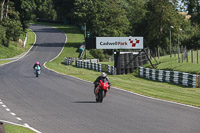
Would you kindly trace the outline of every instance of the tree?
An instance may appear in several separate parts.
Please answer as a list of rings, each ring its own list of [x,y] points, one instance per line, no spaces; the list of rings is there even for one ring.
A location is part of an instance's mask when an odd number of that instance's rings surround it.
[[[34,10],[34,12],[36,15],[36,17],[43,19],[54,20],[58,17],[57,16],[56,12],[54,8],[53,1],[51,0],[35,0],[35,4],[38,6],[36,6],[36,10]]]
[[[54,9],[52,0],[12,0],[15,4],[16,12],[17,10],[20,14],[20,20],[22,24],[24,31],[27,27],[28,28],[30,21],[31,21],[37,18],[46,19],[55,20],[56,18],[56,11]]]
[[[192,15],[191,16],[191,20],[193,23],[197,23],[200,24],[200,1],[198,0],[182,0],[184,3],[185,1],[185,3],[187,7],[188,14]]]
[[[17,41],[19,37],[22,32],[22,28],[21,28],[22,26],[20,20],[19,13],[14,10],[15,9],[14,7],[14,3],[9,1],[10,0],[7,0],[6,7],[6,11],[7,12],[3,13],[3,18],[0,23],[0,24],[2,28],[1,33],[2,31],[1,35],[2,39],[1,40],[1,44],[3,44],[3,45],[8,47],[9,45],[9,41],[12,40]]]
[[[91,36],[95,37],[96,36],[105,36],[111,37],[126,36],[130,29],[130,24],[128,19],[127,18],[125,9],[124,9],[120,0],[100,0],[96,1],[92,0],[88,0],[84,1],[80,0],[75,0],[74,5],[74,7],[72,11],[72,18],[81,25],[87,24],[87,31],[90,31],[91,35]],[[96,57],[97,55],[102,61],[104,57],[105,59],[105,54],[109,52],[110,51],[102,50],[98,50],[95,52],[91,52],[92,55]]]
[[[185,47],[186,45],[188,49],[190,49],[199,48],[200,46],[200,29],[199,25],[195,24],[194,24],[190,26],[186,26],[183,32],[182,37],[182,41],[183,39],[182,43]]]
[[[138,36],[138,32],[136,32],[140,29],[138,29],[139,25],[143,20],[147,12],[146,7],[147,0],[123,0],[122,3],[123,1],[122,9],[123,7],[126,11],[127,17],[130,23],[131,27],[130,33],[129,33],[131,36],[136,35],[134,36]]]
[[[89,0],[82,2],[84,1],[79,0],[75,0],[73,12],[73,18],[79,22],[81,24],[85,23],[87,24],[87,28],[91,33],[94,36],[125,36],[125,35],[129,28],[130,24],[126,16],[125,10],[122,7],[121,9],[121,5],[120,0],[101,0],[97,1]]]
[[[146,15],[143,20],[141,24],[137,27],[139,33],[137,34],[144,36],[145,40],[145,45],[151,47],[151,48],[158,47],[165,49],[168,47],[167,38],[169,38],[169,34],[170,26],[174,26],[175,28],[176,34],[177,34],[179,27],[180,29],[182,25],[185,20],[184,21],[184,16],[180,15],[176,9],[176,8],[175,4],[172,3],[167,0],[149,0],[147,3],[147,11]]]
[[[57,13],[57,19],[63,21],[72,21],[71,16],[70,17],[71,12],[70,12],[74,6],[74,0],[53,0],[54,6]]]
[[[6,11],[5,16],[7,19],[8,15],[9,5],[10,0],[7,0],[6,7]]]
[[[2,43],[5,47],[7,43],[6,34],[6,30],[4,26],[0,25],[0,46]]]
[[[12,0],[14,2],[14,6],[16,11],[19,12],[20,15],[19,15],[21,23],[22,23],[23,30],[25,31],[26,28],[28,28],[30,21],[34,18],[33,11],[37,9],[36,8],[35,0]]]
[[[20,38],[19,37],[22,33],[22,26],[20,21],[18,20],[10,19],[8,18],[5,22],[4,20],[2,24],[5,28],[6,26],[6,37],[9,41],[11,40],[16,41]]]
[[[4,10],[5,0],[2,0],[1,5],[1,16],[0,20],[2,21],[2,20],[4,16]]]

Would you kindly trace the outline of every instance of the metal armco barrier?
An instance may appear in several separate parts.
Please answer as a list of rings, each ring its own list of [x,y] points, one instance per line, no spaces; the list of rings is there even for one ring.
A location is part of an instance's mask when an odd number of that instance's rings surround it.
[[[0,133],[5,133],[5,130],[3,122],[0,122]]]
[[[139,76],[142,77],[153,80],[158,81],[164,82],[168,82],[175,83],[181,85],[193,87],[193,88],[200,87],[200,76],[195,74],[183,73],[185,72],[171,71],[159,70],[146,68],[140,67],[139,68]]]

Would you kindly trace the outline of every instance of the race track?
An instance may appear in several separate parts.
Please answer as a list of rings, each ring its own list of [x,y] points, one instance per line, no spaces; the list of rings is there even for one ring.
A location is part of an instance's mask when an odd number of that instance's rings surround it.
[[[15,62],[0,67],[0,98],[16,115],[22,119],[21,121],[16,120],[13,116],[2,110],[3,107],[0,106],[0,119],[11,121],[22,124],[26,123],[43,133],[200,133],[200,109],[152,99],[139,96],[123,91],[111,88],[107,96],[102,103],[96,103],[93,92],[93,83],[82,81],[71,77],[58,74],[42,67],[42,72],[38,79],[33,73],[33,65],[37,60],[42,64],[52,59],[58,55],[63,47],[66,39],[65,35],[56,29],[48,26],[32,25],[31,28],[37,36],[37,40],[34,46],[28,54],[23,58]]]

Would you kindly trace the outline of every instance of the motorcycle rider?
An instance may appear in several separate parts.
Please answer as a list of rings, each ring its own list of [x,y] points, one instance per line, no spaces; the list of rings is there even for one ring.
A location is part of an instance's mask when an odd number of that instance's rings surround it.
[[[36,69],[34,68],[38,66],[41,67],[39,62],[36,62],[33,67],[34,71]]]
[[[107,78],[107,74],[104,72],[102,72],[100,76],[98,76],[96,80],[94,82],[95,86],[94,87],[94,93],[96,96],[96,89],[100,82],[100,80],[104,80],[108,81],[108,85],[109,85],[108,89],[110,89],[111,84],[108,77]]]
[[[39,62],[38,61],[34,64],[33,68],[34,70],[36,66],[37,66],[41,67]]]

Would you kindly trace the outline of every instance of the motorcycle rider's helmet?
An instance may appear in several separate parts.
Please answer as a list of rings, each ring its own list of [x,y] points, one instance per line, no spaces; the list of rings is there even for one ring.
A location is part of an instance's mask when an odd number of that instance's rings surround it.
[[[101,77],[105,78],[107,76],[105,72],[102,72],[101,75]]]
[[[34,64],[38,65],[41,63],[37,62]]]

